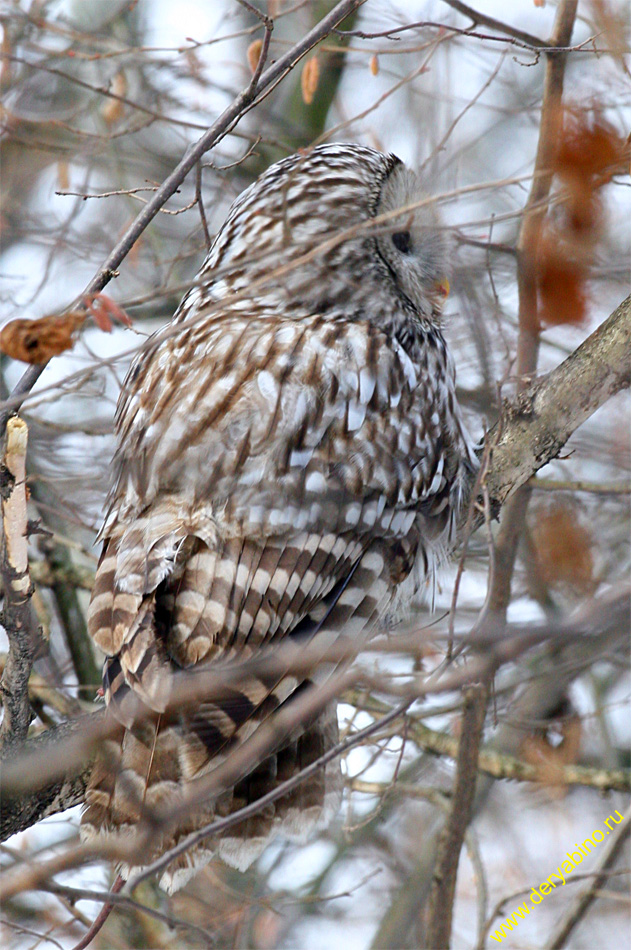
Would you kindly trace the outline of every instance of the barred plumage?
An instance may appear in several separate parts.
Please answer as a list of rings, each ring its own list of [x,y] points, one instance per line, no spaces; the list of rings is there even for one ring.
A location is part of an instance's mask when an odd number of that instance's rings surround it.
[[[455,399],[454,371],[440,327],[441,281],[445,278],[447,245],[442,227],[413,174],[396,157],[353,145],[326,145],[276,163],[236,200],[198,276],[170,325],[154,335],[131,366],[115,416],[118,441],[103,549],[88,617],[91,636],[106,655],[105,688],[110,711],[122,726],[100,755],[90,782],[82,824],[84,835],[121,833],[158,803],[177,802],[189,782],[211,770],[278,708],[331,669],[308,674],[250,675],[225,694],[175,712],[168,707],[173,672],[259,654],[281,643],[309,643],[316,634],[330,643],[342,636],[361,642],[388,616],[399,616],[449,543],[465,483],[477,463]],[[248,866],[276,831],[295,834],[327,819],[327,789],[336,789],[333,767],[325,777],[172,865],[162,883],[175,888],[214,851],[239,868]],[[259,796],[330,747],[336,736],[335,710],[330,705],[314,722],[307,722],[244,779],[157,836],[149,860],[216,814],[226,814]],[[128,701],[133,695],[145,705],[144,717]]]

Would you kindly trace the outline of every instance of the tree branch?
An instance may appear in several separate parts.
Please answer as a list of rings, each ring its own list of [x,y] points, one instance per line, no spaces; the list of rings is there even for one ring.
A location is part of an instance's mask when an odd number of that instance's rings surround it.
[[[586,670],[613,650],[626,648],[629,626],[631,622],[629,592],[627,588],[606,594],[590,602],[559,625],[551,636],[549,646],[532,660],[530,656],[521,668],[527,679],[524,688],[512,705],[511,713],[512,723],[501,723],[488,748],[514,755],[520,747],[526,731],[513,723],[544,720],[557,708],[572,682]],[[414,920],[419,918],[419,909],[427,899],[443,823],[437,820],[428,823],[424,830],[423,849],[416,866],[411,869],[406,882],[387,912],[371,946],[376,950],[402,946]],[[479,814],[494,784],[490,776],[480,775],[477,780],[473,814]],[[575,636],[563,644],[559,634],[572,630]],[[421,935],[420,946],[426,946]],[[492,644],[498,637],[491,637]]]
[[[506,500],[537,471],[557,456],[572,434],[612,396],[631,385],[631,295],[629,295],[603,323],[561,364],[522,393],[515,402],[505,404],[502,421],[489,434],[490,442],[499,432],[499,438],[492,452],[491,464],[485,481],[494,515]]]
[[[601,792],[608,791],[631,792],[631,770],[622,768],[616,769],[583,766],[572,764],[559,764],[556,784],[561,787],[574,785],[592,788]],[[495,779],[538,783],[545,782],[537,765],[486,745],[480,748],[477,766],[478,770]],[[453,735],[429,728],[412,714],[408,714],[408,736],[420,748],[434,754],[454,759],[458,758],[459,740]],[[391,706],[371,696],[367,704],[359,692],[352,692],[345,700],[363,710],[383,715],[391,711]]]
[[[0,568],[4,590],[4,605],[2,620],[9,642],[9,651],[0,685],[0,693],[4,707],[4,715],[0,730],[0,747],[15,749],[22,745],[27,735],[31,717],[28,689],[28,682],[34,660],[43,643],[41,632],[34,620],[30,602],[32,591],[28,560],[26,470],[26,458],[28,431],[26,423],[17,416],[8,421],[2,492],[3,543]]]
[[[117,273],[118,268],[140,236],[204,154],[234,129],[241,118],[256,105],[260,97],[280,82],[313,47],[332,32],[335,27],[363,4],[366,0],[340,0],[330,12],[298,42],[263,71],[256,82],[251,81],[248,85],[202,136],[195,145],[190,147],[176,167],[163,182],[118,242],[81,297],[100,292]],[[0,414],[0,434],[4,431],[10,412],[17,410],[38,379],[47,364],[31,365],[22,376]]]
[[[521,395],[536,372],[538,359],[541,329],[538,314],[536,259],[543,221],[548,209],[548,202],[552,180],[552,160],[556,151],[565,73],[566,54],[556,52],[547,57],[539,133],[531,188],[525,207],[517,244],[517,284],[519,301],[518,314],[519,331],[517,345],[517,394]],[[479,622],[488,616],[505,619],[510,599],[513,572],[519,543],[523,530],[532,490],[531,486],[523,484],[508,501],[497,537],[492,567],[489,576],[487,597]],[[558,8],[550,43],[552,47],[569,46],[576,18],[577,0],[562,0]]]
[[[490,676],[482,683],[476,684],[465,690],[457,764],[457,768],[451,805],[439,842],[429,899],[429,920],[427,928],[427,946],[433,950],[441,950],[450,946],[453,906],[459,857],[470,820],[473,806],[478,768],[478,759],[489,693]]]
[[[442,0],[450,7],[465,16],[470,18],[473,26],[480,24],[503,34],[513,37],[530,48],[543,49],[549,46],[560,45],[542,39],[480,12],[459,0]]]

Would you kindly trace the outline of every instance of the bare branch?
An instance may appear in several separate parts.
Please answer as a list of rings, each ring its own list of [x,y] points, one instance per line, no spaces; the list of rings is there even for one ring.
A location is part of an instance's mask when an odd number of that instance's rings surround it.
[[[517,245],[517,284],[519,299],[518,319],[519,329],[517,348],[517,392],[521,395],[536,372],[541,329],[538,317],[537,284],[534,263],[541,233],[543,219],[547,211],[552,177],[552,159],[555,151],[565,72],[566,54],[550,54],[547,61],[537,150],[532,185],[525,208]],[[500,529],[496,538],[493,568],[489,576],[487,597],[482,616],[489,614],[505,618],[510,596],[514,564],[531,494],[531,487],[525,484],[508,501]],[[576,16],[577,0],[562,0],[557,11],[553,33],[550,42],[552,47],[569,45]]]
[[[486,481],[494,515],[510,495],[548,462],[557,456],[572,434],[612,396],[631,385],[631,295],[629,295],[603,323],[561,364],[522,393],[516,402],[506,406],[501,435],[494,449]]]
[[[550,41],[546,41],[504,22],[480,12],[474,8],[458,0],[442,0],[449,6],[458,12],[470,18],[474,26],[480,24],[498,32],[514,38],[530,48],[541,49],[552,46],[559,46],[560,42],[554,42],[554,38]]]
[[[427,946],[433,950],[442,950],[450,945],[453,906],[459,858],[473,807],[477,773],[479,752],[489,692],[489,678],[483,683],[476,684],[466,689],[465,694],[456,773],[450,811],[441,835],[429,899],[429,922],[427,928]]]

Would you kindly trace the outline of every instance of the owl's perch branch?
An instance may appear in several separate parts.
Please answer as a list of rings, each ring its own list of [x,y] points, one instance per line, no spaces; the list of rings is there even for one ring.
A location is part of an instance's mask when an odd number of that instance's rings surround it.
[[[4,820],[12,801],[19,799],[21,808],[37,782],[42,789],[53,783],[75,776],[85,765],[96,745],[118,728],[101,710],[50,730],[25,744],[22,755],[16,761],[6,761],[2,770],[0,789]],[[170,709],[181,709],[184,704],[212,700],[217,701],[230,695],[235,686],[252,676],[274,677],[283,674],[308,675],[320,663],[346,663],[354,658],[360,648],[355,643],[345,641],[327,647],[306,645],[297,650],[290,643],[263,650],[254,657],[235,663],[216,664],[194,674],[184,672],[175,675],[169,703]],[[489,662],[498,666],[515,660],[534,646],[552,637],[559,643],[577,636],[576,626],[560,627],[557,623],[535,627],[510,626],[501,638],[494,636],[483,642],[477,659],[473,659],[467,668],[444,673],[440,678],[429,681],[420,676],[403,695],[406,700],[461,687],[486,672]],[[419,636],[416,632],[411,638],[398,638],[395,644],[385,641],[367,645],[365,649],[393,651],[398,645],[407,655],[420,648]],[[300,714],[314,712],[306,705],[326,698],[324,689],[316,697],[311,696],[300,705]],[[130,713],[141,717],[145,708],[139,703]],[[0,836],[9,834],[11,825],[5,821]],[[586,634],[590,628],[581,626],[577,633]],[[205,784],[200,779],[197,787]]]
[[[259,76],[255,75],[250,83],[193,146],[188,149],[182,159],[153,195],[112,250],[110,254],[88,286],[81,298],[101,291],[117,273],[118,268],[140,236],[206,152],[216,145],[236,126],[240,119],[282,80],[312,48],[331,33],[335,27],[361,6],[366,0],[340,0],[330,12],[285,53],[268,66]],[[0,435],[4,430],[10,413],[17,410],[33,387],[47,364],[31,365],[19,381],[0,413]],[[266,23],[266,40],[269,31]]]
[[[631,385],[631,295],[629,295],[589,338],[562,363],[547,375],[539,379],[520,395],[516,402],[506,404],[501,422],[488,434],[492,446],[498,434],[497,443],[493,449],[486,484],[493,511],[497,513],[506,500],[535,473],[558,455],[572,434],[611,397]]]
[[[16,750],[26,739],[31,717],[28,689],[28,683],[35,657],[42,644],[41,632],[34,621],[30,603],[32,591],[28,560],[26,472],[26,455],[28,439],[27,424],[17,416],[8,421],[2,484],[2,509],[3,541],[0,567],[4,592],[4,605],[1,619],[9,641],[9,650],[0,684],[0,694],[5,709],[0,731],[0,748]]]

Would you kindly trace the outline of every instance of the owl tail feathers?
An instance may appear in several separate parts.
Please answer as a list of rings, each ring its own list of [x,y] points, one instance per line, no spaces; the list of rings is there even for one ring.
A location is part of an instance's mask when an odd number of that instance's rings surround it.
[[[143,816],[154,809],[167,809],[181,802],[187,784],[180,767],[180,754],[187,738],[174,725],[165,725],[157,715],[154,721],[135,724],[130,730],[121,728],[101,745],[88,787],[81,822],[81,836],[84,841],[119,843],[125,852]],[[317,829],[326,826],[339,807],[341,795],[341,778],[338,761],[334,761],[258,812],[222,833],[204,839],[172,860],[160,878],[160,887],[170,893],[179,890],[204,866],[216,856],[235,869],[245,872],[277,836],[303,843]],[[124,863],[119,870],[124,879],[131,879],[146,866],[195,831],[254,802],[297,774],[331,748],[338,738],[336,708],[334,703],[301,734],[261,763],[233,787],[185,814],[175,827],[156,828],[145,851],[136,864]],[[218,766],[228,753],[218,754],[213,761]]]
[[[99,748],[86,791],[84,808],[81,818],[81,838],[87,842],[105,842],[115,847],[119,841],[121,848],[121,856],[128,852],[136,831],[144,831],[147,825],[142,821],[163,810],[168,811],[180,801],[183,783],[178,754],[179,735],[175,726],[163,724],[161,715],[155,715],[134,723],[130,728],[123,728],[110,711],[109,716],[114,730]],[[171,827],[157,825],[152,831],[149,844],[142,855],[142,863],[149,863],[176,844],[176,835]],[[123,864],[121,874],[126,880],[133,868]]]

